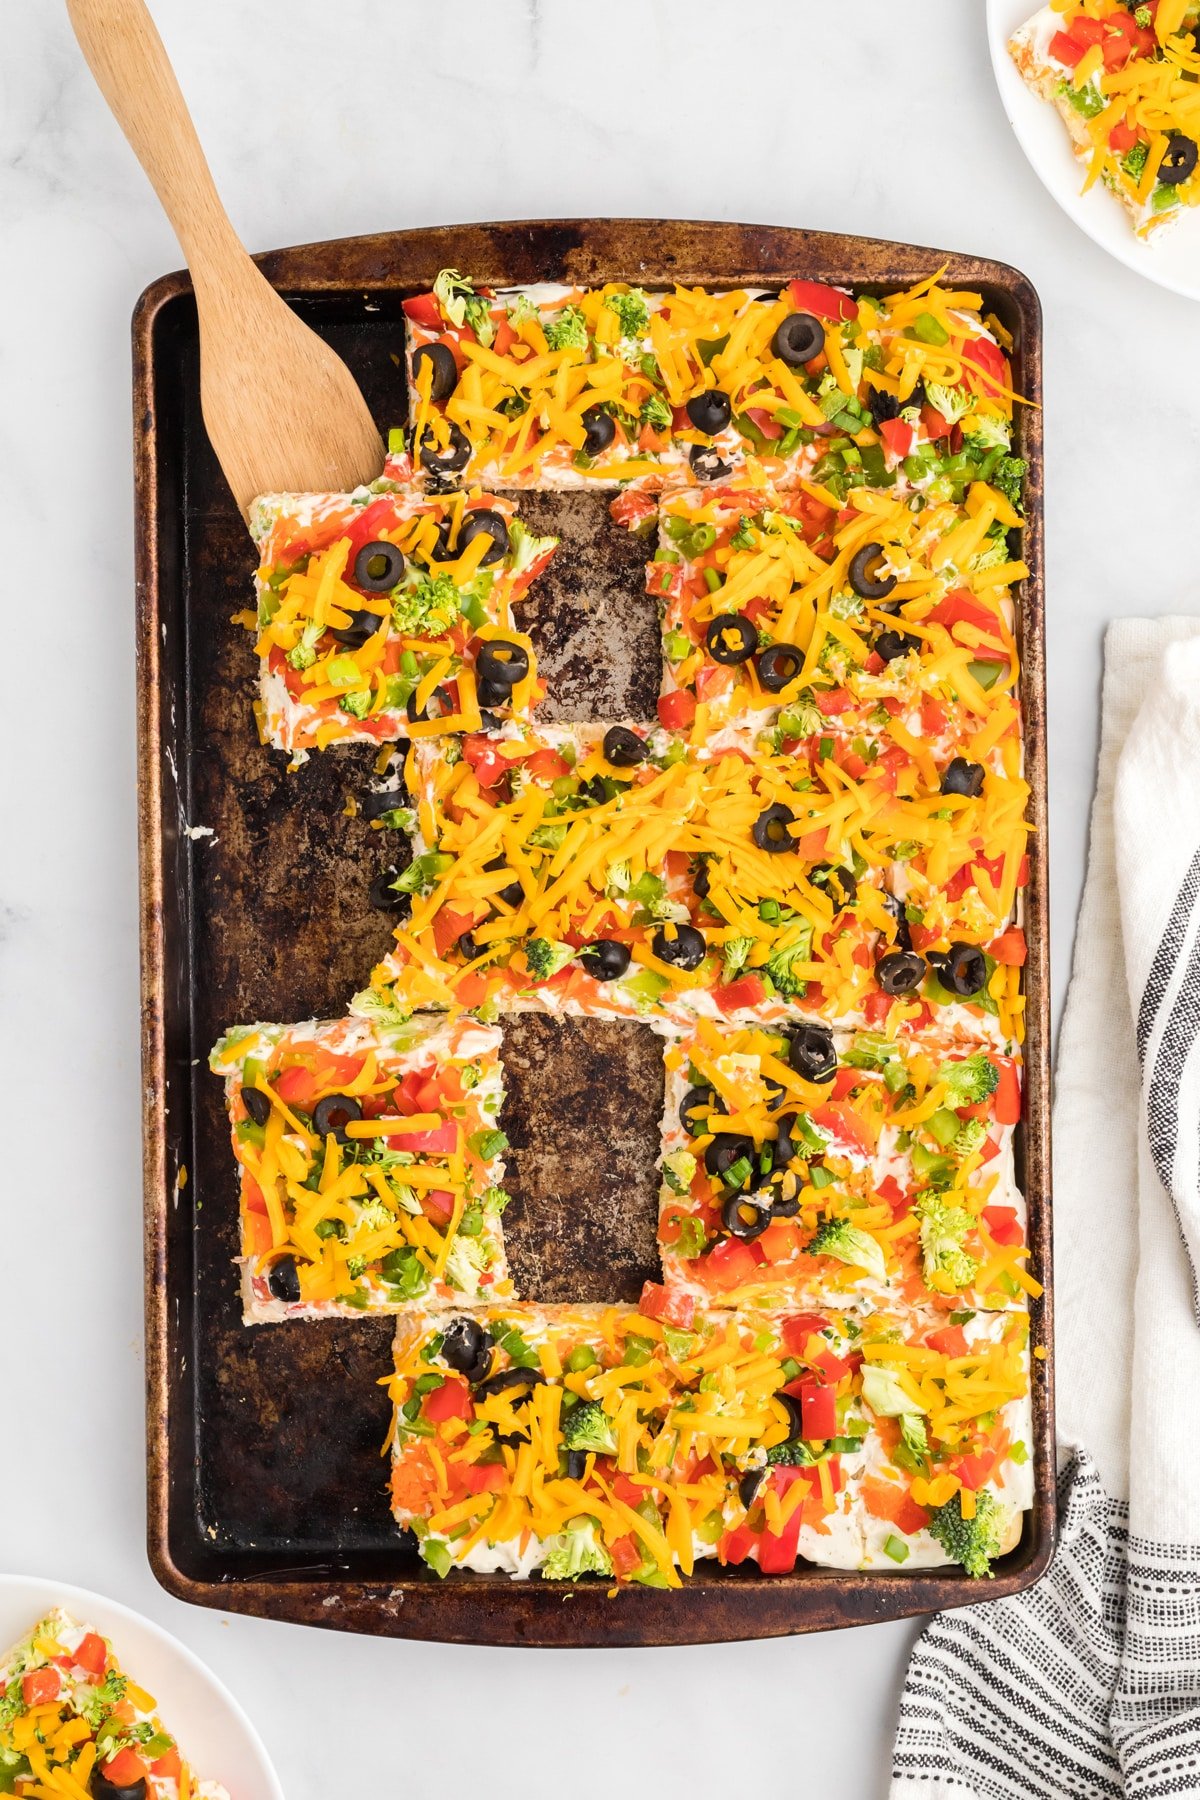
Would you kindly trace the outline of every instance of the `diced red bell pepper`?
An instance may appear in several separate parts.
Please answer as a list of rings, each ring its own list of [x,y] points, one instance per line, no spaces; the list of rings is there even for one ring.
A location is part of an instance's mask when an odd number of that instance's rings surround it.
[[[1021,1117],[1021,1086],[1019,1073],[1013,1060],[1006,1057],[996,1056],[992,1059],[999,1072],[999,1082],[992,1096],[992,1113],[997,1122],[1004,1125],[1016,1125]]]
[[[450,1377],[438,1388],[425,1395],[422,1405],[423,1416],[435,1425],[454,1418],[469,1421],[474,1418],[474,1407],[470,1389],[466,1382]]]
[[[643,1287],[638,1307],[643,1316],[683,1329],[689,1329],[693,1323],[695,1312],[695,1299],[690,1295],[671,1291],[661,1283],[647,1282]]]
[[[995,395],[1008,385],[1009,370],[1004,353],[1000,347],[989,338],[980,337],[966,341],[962,347],[965,376],[968,386],[975,390]]]
[[[783,1321],[782,1335],[785,1346],[793,1357],[802,1359],[806,1356],[808,1339],[815,1334],[820,1334],[828,1325],[829,1321],[825,1316],[817,1314],[799,1314],[790,1316]]]
[[[443,1156],[452,1154],[458,1148],[458,1131],[454,1120],[447,1120],[443,1124],[428,1130],[398,1134],[392,1139],[387,1140],[394,1148],[408,1150],[416,1154]]]
[[[403,312],[413,324],[431,331],[440,331],[443,325],[443,321],[438,300],[433,293],[429,292],[415,296],[403,302]]]
[[[735,1566],[742,1564],[749,1558],[757,1546],[759,1539],[759,1534],[744,1523],[725,1532],[719,1543],[719,1556],[725,1564]]]
[[[813,698],[819,711],[826,717],[838,716],[854,706],[854,698],[848,689],[841,687],[828,690],[814,692]]]
[[[961,1326],[946,1326],[928,1334],[925,1341],[928,1347],[950,1358],[964,1357],[967,1353],[967,1340]]]
[[[476,919],[476,913],[465,913],[444,905],[436,914],[433,923],[434,944],[439,957],[445,958],[463,935],[469,932]]]
[[[27,1707],[39,1706],[54,1701],[60,1694],[62,1685],[61,1676],[57,1668],[50,1666],[45,1666],[26,1673],[22,1678],[22,1699]]]
[[[827,1439],[836,1435],[837,1428],[835,1395],[832,1386],[811,1381],[806,1381],[799,1396],[802,1422],[802,1434],[805,1439]]]
[[[1012,927],[992,941],[987,947],[988,952],[997,963],[1011,966],[1024,967],[1027,955],[1027,944],[1023,930],[1018,927]]]
[[[464,1486],[469,1493],[476,1494],[487,1492],[497,1492],[503,1489],[507,1480],[507,1472],[503,1463],[456,1464],[455,1467]]]
[[[760,1004],[765,996],[765,989],[761,978],[754,974],[748,974],[731,983],[719,985],[713,992],[714,1001],[722,1012],[728,1015],[744,1008],[752,1008]]]
[[[696,711],[696,701],[692,694],[682,689],[660,697],[657,703],[658,718],[664,728],[670,730],[684,730],[694,722]]]
[[[543,747],[532,754],[524,762],[525,771],[536,779],[548,783],[570,774],[570,765],[558,752],[549,747]]]
[[[951,1466],[952,1472],[958,1476],[963,1486],[974,1491],[983,1486],[993,1475],[997,1459],[995,1452],[985,1452],[981,1454],[973,1454],[956,1459]]]
[[[73,1661],[79,1667],[94,1675],[103,1675],[107,1665],[107,1646],[103,1637],[96,1632],[89,1632],[84,1636],[74,1654]]]
[[[755,426],[761,435],[769,441],[775,441],[783,436],[783,428],[773,414],[761,408],[747,407],[744,414]]]
[[[844,1102],[830,1102],[823,1104],[812,1111],[811,1116],[814,1124],[820,1129],[828,1132],[843,1143],[865,1154],[871,1154],[875,1146],[865,1123],[852,1106]]]
[[[982,1216],[992,1237],[999,1245],[1007,1247],[1021,1244],[1023,1240],[1023,1233],[1015,1207],[994,1205],[983,1208]]]
[[[902,418],[883,420],[878,428],[881,439],[890,458],[897,462],[901,461],[911,453],[914,439],[913,426]]]
[[[1136,128],[1124,121],[1118,121],[1110,130],[1108,143],[1111,150],[1122,155],[1132,148],[1139,138]]]
[[[919,709],[922,732],[925,736],[937,738],[946,728],[946,713],[940,702],[933,696],[927,694],[922,696]]]
[[[465,737],[463,741],[463,758],[471,768],[480,787],[484,789],[491,789],[509,772],[513,765],[512,760],[500,754],[485,735],[473,734]]]
[[[609,505],[610,516],[616,524],[633,529],[658,513],[659,495],[636,489],[628,489],[616,497]]]
[[[878,987],[865,997],[862,1004],[865,1021],[868,1025],[875,1026],[882,1024],[886,1020],[893,1004],[894,997]]]
[[[798,1504],[780,1534],[764,1530],[761,1535],[758,1547],[758,1565],[763,1574],[787,1573],[794,1569],[798,1551],[799,1534],[803,1523],[804,1505]]]
[[[876,1185],[876,1194],[887,1202],[895,1212],[908,1207],[909,1197],[894,1176],[889,1175],[882,1178]]]
[[[1074,68],[1085,54],[1086,46],[1078,42],[1064,31],[1058,31],[1051,37],[1049,45],[1049,55],[1068,68]]]
[[[861,1071],[851,1066],[845,1065],[837,1069],[830,1091],[832,1100],[843,1100],[863,1078]]]
[[[788,291],[796,310],[810,313],[820,318],[831,321],[843,321],[857,317],[858,307],[852,296],[826,284],[803,280],[793,280],[788,285]]]
[[[693,1264],[694,1271],[712,1292],[726,1292],[752,1278],[759,1265],[757,1257],[746,1242],[732,1238],[723,1241]]]
[[[130,1749],[122,1749],[115,1757],[97,1765],[112,1786],[118,1788],[134,1788],[139,1781],[144,1781],[147,1774],[147,1766],[143,1759]]]
[[[618,1579],[628,1578],[641,1566],[642,1556],[634,1535],[630,1533],[612,1542],[608,1547],[613,1566],[614,1573]]]
[[[182,1759],[177,1748],[172,1747],[161,1756],[152,1762],[150,1766],[151,1773],[158,1778],[178,1780],[182,1772]]]

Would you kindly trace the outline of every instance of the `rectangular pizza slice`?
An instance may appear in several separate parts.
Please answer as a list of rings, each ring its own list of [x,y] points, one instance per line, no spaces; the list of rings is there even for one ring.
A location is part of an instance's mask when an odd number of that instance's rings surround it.
[[[217,1782],[199,1779],[158,1717],[155,1700],[123,1671],[110,1641],[60,1608],[42,1618],[26,1638],[0,1659],[0,1793],[22,1797],[61,1796],[61,1800],[88,1800],[98,1793],[154,1796],[154,1800],[230,1800],[226,1789]]]
[[[926,1021],[1005,1042],[1017,1034],[1023,940],[1011,921],[1028,872],[1017,708],[980,697],[979,732],[1002,734],[995,764],[964,763],[961,783],[921,745],[905,770],[881,758],[837,762],[822,737],[799,742],[725,729],[708,737],[626,726],[520,727],[465,736],[460,757],[415,745],[405,772],[417,828],[413,858],[397,884],[414,902],[371,986],[398,1008],[462,1006],[655,1019],[685,1027],[695,1016],[918,1024]]]
[[[858,1568],[876,1558],[877,1484],[905,1534],[903,1548],[924,1561],[961,1562],[977,1577],[1018,1538],[1026,1493],[1012,1474],[1028,1444],[1013,1436],[1028,1385],[1024,1319],[994,1321],[972,1335],[916,1313],[743,1314],[700,1311],[651,1284],[640,1309],[493,1308],[402,1322],[394,1349],[391,1495],[395,1519],[414,1533],[423,1559],[442,1576],[455,1568],[564,1581],[588,1575],[673,1588],[707,1558],[731,1565],[753,1559],[765,1574],[788,1573],[800,1559],[822,1567]],[[884,1559],[900,1560],[889,1530]]]
[[[949,1039],[828,1030],[820,1026],[732,1028],[706,1021],[667,1049],[659,1227],[665,1285],[702,1304],[757,1309],[864,1306],[994,1309],[1021,1307],[1041,1288],[1027,1270],[1026,1212],[1013,1170],[1012,1134],[1020,1113],[1020,1056]]]
[[[446,269],[429,292],[405,301],[411,457],[416,477],[435,490],[466,481],[497,488],[598,486],[651,491],[723,480],[755,465],[776,483],[792,484],[810,474],[850,486],[864,479],[883,486],[888,472],[874,428],[895,424],[881,441],[906,456],[951,430],[942,396],[965,430],[1004,411],[1011,400],[1004,355],[976,294],[947,291],[933,278],[901,294],[858,298],[830,284],[796,279],[777,290],[750,288],[718,293],[692,287],[651,294],[622,282],[591,290],[552,285],[494,292]]]
[[[265,495],[252,508],[251,527],[260,553],[256,610],[244,620],[255,632],[260,668],[260,728],[264,741],[301,759],[310,751],[345,742],[377,743],[478,728],[482,711],[521,718],[540,695],[532,646],[518,628],[514,609],[552,556],[558,540],[529,533],[508,501],[477,489],[437,499],[398,491],[386,482],[352,494]]]
[[[1034,94],[1058,110],[1083,173],[1084,192],[1098,181],[1121,202],[1138,237],[1149,240],[1200,200],[1197,145],[1200,122],[1194,91],[1200,76],[1200,50],[1196,38],[1200,9],[1192,0],[1157,0],[1151,5],[1116,8],[1106,0],[1073,0],[1069,6],[1045,5],[1013,35],[1008,48],[1018,70]]]
[[[450,1303],[511,1293],[501,1226],[504,1135],[496,1123],[503,1098],[498,1029],[469,1018],[422,1017],[400,1022],[383,1018],[252,1026],[229,1031],[212,1052],[211,1067],[224,1081],[240,1184],[240,1271],[246,1323],[400,1310],[417,1299]]]

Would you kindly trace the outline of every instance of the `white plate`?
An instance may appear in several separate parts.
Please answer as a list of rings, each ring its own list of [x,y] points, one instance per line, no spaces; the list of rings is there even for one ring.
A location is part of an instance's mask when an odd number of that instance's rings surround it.
[[[1200,299],[1200,208],[1187,211],[1149,243],[1136,237],[1126,211],[1116,198],[1098,183],[1085,194],[1081,192],[1086,167],[1072,153],[1069,136],[1054,107],[1036,97],[1025,85],[1008,53],[1007,43],[1014,30],[1037,10],[1036,0],[987,0],[987,21],[991,56],[1004,108],[1015,133],[1036,173],[1066,213],[1099,245],[1131,269],[1160,285],[1194,299]]]
[[[36,1578],[0,1575],[0,1656],[20,1640],[53,1607],[63,1607],[79,1621],[89,1623],[110,1639],[125,1673],[154,1696],[166,1729],[178,1737],[183,1753],[201,1778],[222,1781],[234,1800],[286,1800],[258,1733],[236,1700],[194,1654],[157,1625],[124,1606],[86,1590]]]

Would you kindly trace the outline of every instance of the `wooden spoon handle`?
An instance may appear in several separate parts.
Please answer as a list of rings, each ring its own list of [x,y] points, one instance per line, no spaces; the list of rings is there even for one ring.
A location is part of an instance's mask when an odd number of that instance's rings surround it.
[[[157,193],[178,238],[197,284],[216,276],[215,263],[221,266],[221,279],[227,280],[239,260],[251,265],[221,203],[185,101],[159,35],[144,0],[67,0],[67,9],[81,49],[110,108]]]

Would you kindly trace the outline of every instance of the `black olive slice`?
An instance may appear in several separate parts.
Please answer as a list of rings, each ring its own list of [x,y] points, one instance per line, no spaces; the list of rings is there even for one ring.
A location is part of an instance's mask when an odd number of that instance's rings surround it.
[[[587,1458],[588,1452],[579,1450],[568,1450],[566,1457],[566,1475],[569,1480],[582,1481],[586,1471]]]
[[[626,973],[630,965],[631,957],[629,946],[614,940],[600,939],[586,946],[580,951],[578,959],[588,973],[598,980],[607,981],[618,979]]]
[[[686,412],[693,427],[711,437],[722,431],[730,424],[732,408],[728,394],[714,387],[696,395],[686,403]]]
[[[476,697],[482,710],[488,710],[494,718],[496,726],[502,724],[504,719],[494,717],[497,710],[511,709],[512,701],[512,690],[496,681],[483,680],[477,684]]]
[[[796,819],[791,809],[782,803],[776,801],[760,813],[754,824],[752,833],[755,844],[767,853],[775,854],[793,850],[795,841],[789,829]]]
[[[301,1292],[296,1262],[293,1256],[286,1255],[278,1258],[272,1266],[268,1276],[268,1287],[274,1298],[287,1303],[298,1303],[301,1298]]]
[[[1167,147],[1159,165],[1158,176],[1159,181],[1171,185],[1177,185],[1189,179],[1196,167],[1198,158],[1198,148],[1195,140],[1183,133],[1171,133],[1168,138]]]
[[[329,627],[330,634],[337,642],[351,649],[362,648],[375,633],[384,622],[381,616],[366,609],[349,611],[347,625],[342,627]]]
[[[943,795],[959,795],[976,799],[982,792],[985,775],[984,766],[956,756],[947,766],[941,777],[940,790]]]
[[[581,422],[585,430],[584,453],[591,457],[600,456],[613,442],[616,435],[616,423],[611,414],[600,406],[592,406],[581,415]]]
[[[710,446],[700,445],[692,445],[689,454],[689,462],[693,473],[698,481],[710,482],[722,479],[731,473],[731,465]]]
[[[459,378],[458,367],[453,353],[446,344],[438,342],[418,346],[412,357],[412,386],[419,392],[419,380],[422,364],[426,362],[431,365],[431,382],[429,396],[433,403],[440,404],[449,399],[457,386]]]
[[[426,472],[437,480],[461,471],[469,461],[471,452],[470,442],[463,430],[453,421],[444,421],[448,429],[449,441],[445,447],[439,446],[431,424],[426,425],[417,448],[419,462]]]
[[[886,908],[896,922],[896,947],[907,950],[912,949],[910,925],[907,916],[905,901],[883,889],[880,896]]]
[[[777,1135],[771,1144],[772,1166],[777,1170],[785,1168],[799,1153],[799,1145],[792,1135],[796,1122],[795,1112],[779,1116],[777,1123]]]
[[[730,1195],[723,1203],[721,1213],[723,1227],[730,1235],[743,1241],[752,1241],[762,1235],[772,1221],[772,1205],[770,1196],[760,1193]]]
[[[796,646],[784,643],[772,643],[757,654],[756,667],[759,682],[765,691],[775,693],[780,692],[799,675],[804,663],[804,653]]]
[[[706,941],[703,933],[697,928],[687,924],[679,924],[673,927],[674,935],[670,936],[665,928],[661,927],[654,933],[651,946],[652,952],[659,960],[686,971],[697,969],[703,961],[707,951]]]
[[[867,405],[876,428],[883,423],[898,418],[901,411],[901,403],[898,397],[883,390],[871,387],[868,392]]]
[[[519,905],[523,897],[524,891],[518,879],[500,890],[495,897],[511,908]],[[501,870],[508,870],[503,856],[499,856],[484,865],[485,872],[491,873]]]
[[[460,934],[456,942],[456,948],[459,955],[467,962],[473,962],[482,954],[481,949],[470,931]]]
[[[348,1141],[345,1130],[346,1124],[362,1119],[362,1107],[357,1098],[346,1094],[335,1093],[325,1096],[316,1103],[312,1113],[314,1130],[323,1138],[332,1132],[336,1141],[343,1144]]]
[[[121,1784],[113,1782],[105,1775],[101,1766],[96,1764],[89,1779],[88,1791],[93,1800],[147,1800],[148,1794],[147,1778],[140,1776],[132,1782]]]
[[[255,1087],[243,1086],[241,1096],[247,1114],[253,1123],[261,1127],[266,1125],[271,1112],[271,1104],[267,1095]]]
[[[875,967],[875,977],[881,989],[887,994],[898,995],[915,991],[923,982],[926,972],[926,965],[923,958],[910,949],[890,951],[877,960]]]
[[[881,572],[884,553],[882,545],[876,541],[862,547],[851,560],[848,573],[849,584],[855,594],[865,599],[876,600],[885,598],[897,585],[898,578],[895,574]]]
[[[378,910],[400,914],[411,911],[412,897],[408,894],[397,891],[393,885],[399,872],[392,866],[379,872],[372,881],[368,890],[369,905]]]
[[[455,703],[447,688],[443,686],[439,686],[424,706],[418,709],[416,691],[410,696],[406,706],[406,715],[411,723],[420,723],[453,715],[455,708]]]
[[[738,612],[715,616],[707,628],[705,638],[706,649],[714,661],[725,666],[735,666],[748,661],[757,648],[758,634],[754,625]]]
[[[728,1173],[735,1165],[744,1160],[751,1165],[737,1185],[741,1187],[754,1178],[753,1164],[755,1153],[752,1138],[742,1135],[721,1134],[715,1136],[705,1151],[704,1160],[705,1168],[709,1174],[721,1178],[729,1187],[734,1185],[727,1180]]]
[[[356,554],[353,570],[353,583],[366,594],[390,594],[402,579],[406,567],[404,555],[397,546],[383,539],[366,543]]]
[[[490,1396],[513,1389],[525,1388],[526,1392],[513,1400],[514,1405],[528,1401],[533,1388],[544,1383],[546,1378],[540,1369],[521,1366],[514,1366],[488,1377],[475,1385],[474,1398],[477,1403]]]
[[[942,986],[960,997],[969,998],[981,992],[987,982],[987,967],[983,951],[977,947],[963,942],[955,942],[946,953],[931,953],[928,960]]]
[[[528,675],[530,664],[528,652],[523,645],[509,640],[495,639],[481,643],[476,660],[476,674],[478,685],[501,689],[505,694]]]
[[[800,1209],[800,1202],[797,1195],[787,1199],[777,1198],[774,1202],[772,1208],[772,1216],[777,1219],[793,1218],[799,1215]]]
[[[790,1034],[789,1061],[792,1069],[804,1079],[821,1085],[832,1080],[837,1070],[837,1059],[832,1030],[818,1024],[803,1024],[794,1028]]]
[[[452,521],[448,519],[442,519],[437,526],[434,546],[429,554],[432,562],[442,563],[457,560],[459,552],[455,545]]]
[[[825,331],[822,322],[811,313],[797,312],[786,316],[775,332],[771,345],[773,354],[790,367],[802,367],[825,350]]]
[[[764,1467],[751,1470],[742,1475],[738,1485],[739,1500],[747,1512],[751,1510],[760,1489],[767,1476],[767,1469]]]
[[[508,523],[499,512],[489,509],[476,509],[466,513],[462,523],[458,539],[457,554],[461,556],[474,539],[485,534],[491,538],[492,544],[482,558],[482,566],[487,567],[496,564],[507,555],[510,547]]]
[[[808,872],[808,879],[811,884],[828,895],[839,912],[853,906],[857,896],[857,881],[852,871],[843,866],[828,864],[815,864]]]
[[[921,649],[921,641],[912,635],[889,629],[879,633],[874,642],[873,648],[885,664],[899,658]]]
[[[690,1137],[701,1135],[707,1131],[707,1124],[703,1122],[712,1112],[727,1113],[728,1107],[722,1098],[709,1086],[701,1085],[688,1090],[680,1104],[679,1111],[679,1121],[681,1126]]]
[[[639,734],[623,726],[612,726],[606,731],[602,744],[602,752],[607,761],[617,768],[632,768],[643,762],[648,754],[646,742]]]
[[[693,891],[698,898],[706,898],[710,891],[710,875],[708,861],[704,857],[693,860],[691,875]]]
[[[377,820],[399,808],[406,806],[409,798],[406,788],[401,785],[378,789],[369,789],[363,795],[358,807],[361,817],[368,821]]]
[[[461,1314],[451,1321],[443,1333],[441,1356],[448,1366],[464,1376],[473,1384],[481,1382],[487,1377],[493,1343],[492,1335],[478,1320]]]
[[[782,1406],[788,1417],[788,1437],[786,1441],[794,1441],[802,1438],[802,1414],[799,1401],[793,1396],[782,1392],[777,1392],[771,1397]]]

